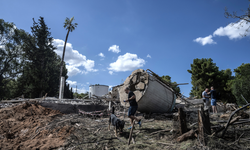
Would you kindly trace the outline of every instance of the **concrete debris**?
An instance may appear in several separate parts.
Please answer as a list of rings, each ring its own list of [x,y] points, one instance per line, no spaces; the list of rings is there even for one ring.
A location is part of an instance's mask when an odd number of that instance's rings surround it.
[[[128,86],[132,92],[133,91],[136,96],[136,100],[138,104],[138,111],[142,112],[143,113],[162,113],[171,112],[174,107],[176,96],[176,94],[174,90],[169,85],[166,81],[162,81],[160,77],[150,70],[136,69],[138,70],[133,71],[130,76],[127,77],[123,84],[115,88],[119,90],[119,99],[122,106],[125,106],[127,107],[130,106],[122,101],[127,100],[128,96],[124,91]]]

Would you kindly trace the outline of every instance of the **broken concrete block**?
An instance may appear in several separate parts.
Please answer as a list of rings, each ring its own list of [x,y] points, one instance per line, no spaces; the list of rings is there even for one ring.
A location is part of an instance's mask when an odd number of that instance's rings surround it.
[[[142,92],[140,91],[134,91],[134,93],[136,96],[136,101],[138,102],[140,100],[142,96]]]
[[[126,107],[129,107],[129,104],[125,103],[123,102],[123,101],[128,99],[128,94],[125,93],[125,90],[126,86],[124,85],[125,86],[120,86],[119,89],[119,93],[120,101],[123,106],[125,106],[125,104],[126,104]]]
[[[132,84],[136,84],[137,82],[137,75],[134,75],[131,81],[132,81]]]
[[[142,69],[138,69],[134,71],[133,70],[132,75],[137,73],[138,72],[146,72]]]
[[[144,90],[145,88],[145,84],[142,82],[140,82],[135,86],[136,90]]]
[[[124,85],[127,86],[130,84],[131,78],[133,76],[129,75],[131,76],[128,76],[124,82]]]
[[[144,76],[140,76],[140,82],[144,82],[145,81],[145,77]]]

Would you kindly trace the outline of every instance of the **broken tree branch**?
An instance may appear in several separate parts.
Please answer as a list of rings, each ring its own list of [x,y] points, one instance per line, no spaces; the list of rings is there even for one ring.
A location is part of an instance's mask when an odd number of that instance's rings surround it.
[[[237,117],[231,120],[229,124],[230,125],[232,125],[236,122],[241,118],[241,116],[237,116]],[[227,124],[226,124],[212,134],[211,137],[225,129],[225,128]]]
[[[250,106],[250,103],[246,104],[248,105],[245,105],[242,107],[234,111],[230,116],[226,125],[225,129],[224,129],[222,134],[221,137],[223,138],[226,132],[232,118],[237,112],[247,107],[248,106]]]
[[[177,138],[176,140],[177,142],[181,142],[190,138],[193,138],[195,134],[196,130],[192,130],[194,129],[190,130],[190,131],[185,133]]]
[[[242,133],[238,139],[231,144],[228,145],[232,145],[235,144],[237,142],[239,145],[240,138],[246,133]]]

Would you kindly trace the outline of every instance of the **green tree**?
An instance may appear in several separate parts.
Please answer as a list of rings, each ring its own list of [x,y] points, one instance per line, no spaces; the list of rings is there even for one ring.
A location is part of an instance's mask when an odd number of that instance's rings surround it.
[[[193,64],[191,64],[191,70],[188,70],[189,73],[191,73],[191,77],[192,81],[191,82],[193,86],[190,95],[195,96],[199,97],[197,98],[202,98],[202,92],[203,92],[205,88],[209,88],[213,85],[217,92],[217,99],[221,100],[224,102],[235,102],[235,98],[233,94],[232,93],[232,83],[234,79],[231,69],[221,70],[218,68],[211,58],[207,59],[206,58],[198,59],[198,58],[193,60]]]
[[[24,62],[24,60],[22,57],[22,46],[23,42],[22,37],[26,34],[24,30],[17,29],[15,25],[12,23],[6,22],[2,19],[0,19],[0,92],[0,97],[1,99],[5,97],[8,92],[5,90],[7,90],[6,86],[8,82],[9,82],[14,78],[22,71],[22,67]]]
[[[172,82],[171,79],[171,77],[167,75],[160,77],[172,86],[171,87],[175,90],[176,94],[180,94],[180,89],[176,82]]]
[[[82,93],[80,94],[75,92],[74,95],[74,97],[81,99],[88,95],[88,92],[84,93]]]
[[[58,93],[59,67],[60,69],[61,60],[59,56],[54,52],[55,47],[51,44],[53,39],[45,22],[43,17],[40,17],[37,23],[33,18],[33,25],[31,28],[32,35],[29,35],[25,38],[26,40],[23,48],[24,52],[24,56],[26,60],[24,69],[20,81],[24,89],[24,93],[29,97],[41,97],[47,93],[48,93],[48,96],[54,96]],[[67,80],[67,71],[65,67],[64,67],[63,74]],[[64,61],[63,64],[65,66]]]
[[[73,32],[77,26],[78,25],[77,23],[73,23],[74,19],[74,17],[70,18],[70,19],[66,17],[64,24],[64,27],[67,31],[66,37],[64,45],[62,58],[60,70],[60,74],[59,78],[60,76],[59,80],[61,78],[62,74],[63,66],[65,51],[68,38],[69,34],[69,32]]]
[[[235,74],[235,78],[232,82],[232,92],[236,98],[238,104],[244,104],[246,103],[241,96],[241,94],[250,102],[250,69],[250,65],[249,63],[245,64],[243,63],[242,65],[235,69],[234,70]]]
[[[220,88],[220,87],[222,72],[220,72],[218,67],[216,65],[211,58],[207,59],[206,58],[198,59],[198,58],[193,60],[193,64],[191,64],[191,70],[188,70],[189,73],[191,73],[191,77],[192,81],[191,82],[193,86],[191,91],[190,95],[197,96],[199,97],[197,98],[201,98],[202,93],[206,87],[214,86],[217,90]]]
[[[72,99],[73,97],[72,87],[70,90],[70,85],[65,83],[64,94],[64,98]]]

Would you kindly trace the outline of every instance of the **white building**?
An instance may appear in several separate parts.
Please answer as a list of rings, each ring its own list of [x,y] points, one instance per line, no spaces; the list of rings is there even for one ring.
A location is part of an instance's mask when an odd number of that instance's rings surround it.
[[[89,88],[89,98],[93,97],[93,95],[98,96],[102,96],[106,94],[108,94],[109,90],[109,86],[105,85],[90,85]]]

